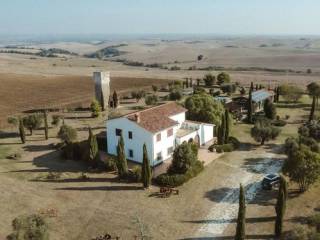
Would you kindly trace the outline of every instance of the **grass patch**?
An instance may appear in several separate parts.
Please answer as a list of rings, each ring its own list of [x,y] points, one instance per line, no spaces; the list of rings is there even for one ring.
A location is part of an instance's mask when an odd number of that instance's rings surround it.
[[[6,146],[0,146],[0,159],[5,159],[9,153],[10,151],[10,147]]]

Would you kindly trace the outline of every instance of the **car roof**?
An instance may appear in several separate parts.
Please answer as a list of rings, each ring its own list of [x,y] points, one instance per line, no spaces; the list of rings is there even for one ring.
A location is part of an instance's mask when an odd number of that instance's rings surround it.
[[[279,177],[279,175],[277,174],[269,174],[265,176],[265,179],[272,180],[273,180]]]

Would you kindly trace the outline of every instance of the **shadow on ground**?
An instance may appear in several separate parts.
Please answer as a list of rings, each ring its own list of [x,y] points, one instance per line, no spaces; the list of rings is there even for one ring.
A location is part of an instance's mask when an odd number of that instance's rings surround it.
[[[232,219],[223,219],[205,220],[196,220],[184,221],[186,223],[205,224],[219,224],[232,223],[236,223],[237,221],[237,219],[235,218]],[[254,223],[269,222],[273,222],[275,219],[275,217],[258,217],[254,218],[246,218],[246,223]]]
[[[16,173],[23,172],[27,173],[28,172],[32,173],[61,172],[61,173],[66,172],[85,172],[87,169],[87,165],[84,163],[79,161],[65,160],[61,159],[61,152],[57,150],[34,158],[33,160],[33,164],[37,168],[29,169],[25,169],[13,171],[10,171]]]
[[[215,237],[194,237],[178,239],[181,240],[232,240],[236,238],[233,236],[217,236]],[[244,239],[273,239],[274,237],[274,235],[268,234],[259,234],[255,235],[246,235],[246,238]]]
[[[144,188],[140,186],[135,186],[125,185],[121,186],[121,185],[119,186],[102,186],[84,187],[72,187],[56,188],[53,190],[57,190],[74,191],[130,191],[143,190]]]

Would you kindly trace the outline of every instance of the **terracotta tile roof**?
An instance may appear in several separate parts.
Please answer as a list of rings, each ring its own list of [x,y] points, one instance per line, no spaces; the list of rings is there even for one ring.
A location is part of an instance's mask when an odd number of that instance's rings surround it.
[[[183,107],[174,102],[170,102],[165,104],[137,112],[130,114],[126,116],[129,120],[134,121],[140,126],[150,132],[155,133],[168,128],[174,126],[178,124],[178,122],[171,119],[168,117],[181,113],[188,111]]]

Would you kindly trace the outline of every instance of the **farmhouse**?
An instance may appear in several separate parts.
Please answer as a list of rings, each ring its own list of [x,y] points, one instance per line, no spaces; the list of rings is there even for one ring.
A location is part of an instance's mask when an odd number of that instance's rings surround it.
[[[112,155],[116,155],[119,138],[122,135],[124,139],[125,151],[127,159],[135,162],[142,163],[143,153],[143,144],[146,144],[151,166],[157,165],[171,158],[175,147],[183,142],[194,142],[200,146],[205,144],[213,140],[214,125],[206,123],[190,121],[186,120],[185,115],[187,110],[183,107],[174,102],[170,102],[165,104],[137,112],[119,118],[108,120],[107,123],[107,152]]]
[[[261,90],[253,91],[252,93],[252,97],[253,107],[254,112],[259,112],[263,110],[264,102],[268,99],[272,100],[273,102],[274,92],[272,91],[268,91],[263,89]],[[232,99],[232,102],[228,102],[225,106],[230,110],[228,111],[235,113],[235,112],[246,113],[248,104],[249,96],[240,96],[242,97],[237,97]]]

